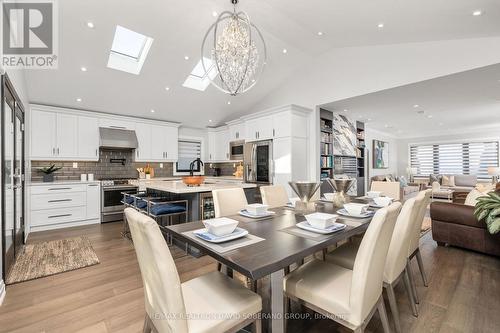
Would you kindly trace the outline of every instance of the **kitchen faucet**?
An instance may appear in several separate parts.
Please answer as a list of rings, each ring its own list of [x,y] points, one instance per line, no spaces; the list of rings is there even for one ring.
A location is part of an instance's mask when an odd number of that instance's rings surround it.
[[[204,166],[204,163],[200,160],[202,159],[198,158],[194,160],[190,163],[190,176],[193,176],[193,171],[195,163],[201,164],[201,166]]]

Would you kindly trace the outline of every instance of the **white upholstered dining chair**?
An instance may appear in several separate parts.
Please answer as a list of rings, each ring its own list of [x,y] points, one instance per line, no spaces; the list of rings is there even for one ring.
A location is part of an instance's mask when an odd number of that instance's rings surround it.
[[[393,234],[390,243],[384,270],[383,279],[383,285],[388,297],[391,310],[394,320],[396,331],[401,333],[401,327],[399,317],[399,312],[395,296],[394,287],[403,279],[409,299],[411,308],[416,317],[418,313],[415,303],[412,286],[410,280],[408,265],[408,244],[413,232],[415,223],[417,224],[421,206],[424,202],[424,197],[410,199],[405,202],[397,219]],[[352,242],[345,244],[325,256],[326,261],[352,270],[358,249],[358,244]]]
[[[286,297],[296,300],[307,307],[357,332],[363,332],[374,313],[378,309],[385,333],[390,331],[382,295],[382,285],[384,268],[390,241],[398,214],[401,208],[401,203],[394,203],[388,207],[378,210],[375,214],[360,244],[352,270],[333,264],[315,259],[306,263],[284,277],[284,290]],[[285,300],[285,308],[289,302]]]
[[[267,205],[271,208],[281,207],[286,205],[289,201],[288,195],[285,188],[281,185],[273,185],[269,186],[261,186],[260,189],[263,204]]]
[[[238,214],[239,211],[245,208],[248,203],[244,190],[240,188],[236,188],[232,189],[221,189],[212,191],[213,198],[216,218],[226,216]]]
[[[253,324],[253,332],[260,332],[261,324],[257,314],[262,310],[262,301],[260,296],[245,288],[235,281],[218,272],[212,272],[182,283],[180,281],[176,266],[158,225],[153,219],[131,208],[126,208],[125,213],[130,229],[143,281],[146,315],[144,325],[144,332],[172,333],[235,332],[249,324]]]
[[[371,191],[378,191],[382,192],[382,195],[393,198],[393,199],[397,201],[401,200],[401,187],[400,182],[396,181],[372,181],[370,188]]]

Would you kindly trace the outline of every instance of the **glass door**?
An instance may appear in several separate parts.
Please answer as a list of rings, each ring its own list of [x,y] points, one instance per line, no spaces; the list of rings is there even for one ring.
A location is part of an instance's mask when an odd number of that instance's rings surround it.
[[[15,254],[19,253],[24,243],[24,182],[25,178],[24,173],[24,114],[16,102],[14,126],[14,134],[15,140],[13,166],[13,179],[14,199],[15,215],[14,238]]]

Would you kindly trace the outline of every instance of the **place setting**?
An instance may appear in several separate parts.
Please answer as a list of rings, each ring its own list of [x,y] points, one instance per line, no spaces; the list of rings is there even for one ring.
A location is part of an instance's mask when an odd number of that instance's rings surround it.
[[[206,228],[203,228],[183,233],[194,240],[203,242],[205,246],[207,246],[218,252],[222,253],[262,241],[263,238],[252,235],[245,229],[238,227],[239,221],[226,217],[222,217],[201,221]]]
[[[269,210],[269,206],[264,204],[254,203],[256,204],[250,204],[246,205],[244,209],[240,210],[238,214],[241,216],[253,219],[261,219],[272,216],[276,215],[276,212]]]
[[[328,238],[335,233],[344,230],[347,226],[346,224],[337,222],[339,215],[319,212],[309,213],[304,215],[305,220],[299,222],[292,226],[287,227],[280,230],[290,234],[318,241]]]

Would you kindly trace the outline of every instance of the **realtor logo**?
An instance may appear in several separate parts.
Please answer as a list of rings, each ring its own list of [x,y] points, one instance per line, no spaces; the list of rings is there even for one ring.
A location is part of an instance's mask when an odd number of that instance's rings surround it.
[[[2,22],[2,48],[3,52],[2,61],[2,65],[8,68],[35,69],[48,69],[57,68],[57,22],[56,0],[4,0],[2,7]]]

